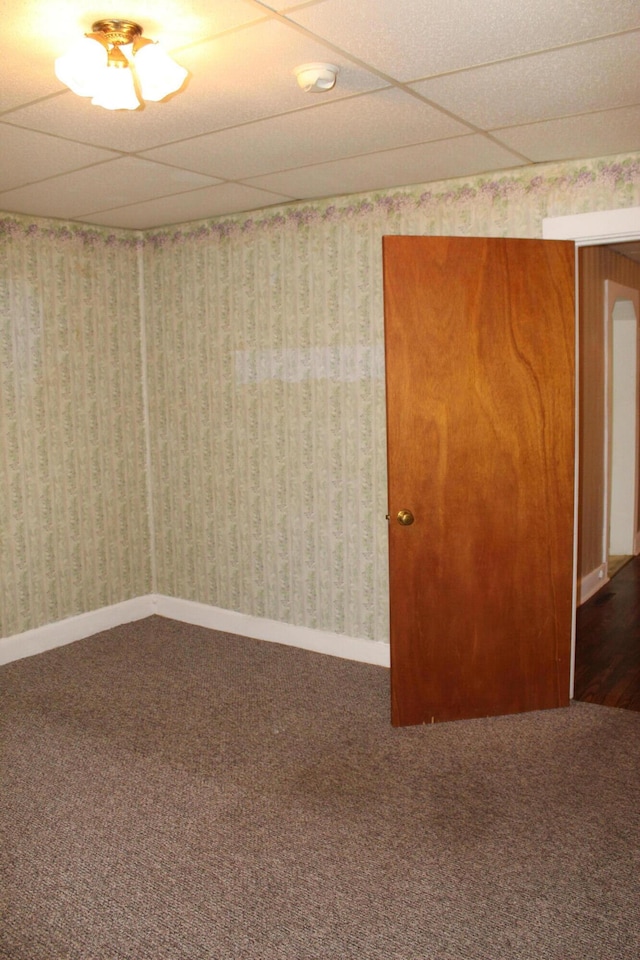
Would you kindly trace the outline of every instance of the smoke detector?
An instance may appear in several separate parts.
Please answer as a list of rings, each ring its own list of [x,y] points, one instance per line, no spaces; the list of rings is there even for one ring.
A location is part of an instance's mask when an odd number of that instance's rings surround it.
[[[306,92],[326,92],[330,90],[334,87],[339,69],[337,66],[331,64],[318,62],[314,62],[301,65],[294,70],[299,87]]]

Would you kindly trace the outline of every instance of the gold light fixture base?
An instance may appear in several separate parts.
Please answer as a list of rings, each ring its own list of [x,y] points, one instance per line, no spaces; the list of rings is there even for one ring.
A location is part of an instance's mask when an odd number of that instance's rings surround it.
[[[115,19],[102,19],[93,23],[92,28],[92,33],[101,35],[107,42],[116,46],[126,45],[134,42],[136,38],[141,36],[143,32],[143,28],[138,24],[132,21]]]

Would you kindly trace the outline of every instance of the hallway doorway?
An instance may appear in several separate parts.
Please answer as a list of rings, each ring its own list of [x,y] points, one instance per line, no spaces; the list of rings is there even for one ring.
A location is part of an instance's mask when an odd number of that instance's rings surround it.
[[[605,480],[606,487],[605,522],[607,577],[612,578],[638,550],[638,325],[640,314],[640,291],[606,279],[605,284],[605,378],[606,461]],[[619,252],[627,254],[623,247]]]
[[[600,472],[599,495],[600,503],[584,503],[579,485],[579,466],[583,451],[577,450],[576,471],[576,509],[574,543],[576,563],[573,646],[572,656],[571,697],[576,695],[576,672],[578,664],[577,637],[578,619],[582,629],[584,619],[592,607],[587,605],[591,596],[599,606],[605,606],[612,597],[602,600],[609,593],[615,594],[620,584],[619,578],[624,577],[632,562],[624,563],[616,575],[616,591],[610,588],[613,581],[607,578],[608,541],[608,523],[602,524],[602,512],[606,510],[609,501],[608,494],[601,502],[605,483]],[[640,263],[640,207],[628,208],[546,218],[543,222],[543,237],[550,239],[570,239],[576,242],[576,269],[581,248],[606,247]],[[580,566],[579,545],[579,508],[589,511],[590,505],[595,506],[600,516],[591,533],[591,563]],[[602,417],[603,409],[602,398],[596,397],[596,410],[592,411],[598,419]],[[602,339],[599,347],[594,341],[592,345],[596,353],[603,349]],[[600,471],[603,465],[602,448],[600,443]],[[577,408],[577,424],[583,421]],[[634,558],[633,569],[637,569],[638,558]],[[608,666],[600,659],[604,671]],[[578,355],[580,356],[580,346],[577,342]]]

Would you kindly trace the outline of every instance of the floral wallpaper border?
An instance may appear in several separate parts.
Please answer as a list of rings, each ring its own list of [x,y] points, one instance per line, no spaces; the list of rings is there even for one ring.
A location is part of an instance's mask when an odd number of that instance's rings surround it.
[[[34,222],[21,215],[9,215],[0,218],[0,237],[9,238],[14,237],[18,238],[29,237],[36,239],[50,239],[56,242],[78,241],[87,246],[96,246],[137,248],[144,245],[144,238],[137,232],[121,230],[117,234],[107,233],[99,227],[88,227],[78,224],[39,219]]]
[[[113,232],[97,227],[46,220],[31,221],[22,215],[0,217],[0,236],[29,236],[52,239],[57,242],[76,241],[88,246],[99,245],[133,248],[154,247],[197,241],[223,240],[232,236],[258,233],[290,227],[297,229],[316,223],[328,223],[380,214],[391,216],[445,206],[471,206],[483,201],[490,206],[512,203],[520,197],[539,197],[542,205],[547,208],[550,193],[570,194],[574,198],[580,191],[598,186],[612,190],[628,189],[628,206],[634,205],[636,190],[640,189],[640,153],[581,162],[568,161],[527,167],[527,174],[519,172],[442,181],[394,190],[386,190],[309,203],[297,201],[289,205],[266,209],[253,216],[235,216],[190,222],[181,227],[159,230],[135,231],[123,229]]]

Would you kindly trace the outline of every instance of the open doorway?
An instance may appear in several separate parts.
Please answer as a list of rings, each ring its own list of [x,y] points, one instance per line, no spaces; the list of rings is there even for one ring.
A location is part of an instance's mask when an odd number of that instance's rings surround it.
[[[576,617],[574,698],[604,705],[638,709],[638,670],[640,651],[640,632],[632,627],[638,621],[638,560],[633,559],[638,547],[638,317],[640,313],[640,260],[636,243],[592,246],[579,251],[579,287],[581,296],[579,345],[581,362],[579,445],[582,459],[579,465],[579,512],[578,538],[581,584],[589,588],[587,597],[580,596]],[[603,573],[599,583],[593,575],[595,570]]]
[[[610,557],[632,556],[635,552],[635,517],[637,513],[637,316],[640,312],[640,248],[640,243],[584,246],[578,250],[579,330],[577,351],[579,356],[578,421],[578,514],[576,530],[577,546],[577,605],[583,603],[606,584],[614,571],[610,567]]]
[[[614,252],[627,267],[614,279],[633,289],[640,287],[636,279],[640,270],[640,207],[550,218],[543,221],[543,236],[548,239],[570,239],[576,242],[576,263],[599,266],[586,283],[585,270],[576,271],[583,305],[586,297],[593,297],[596,303],[597,318],[590,331],[579,330],[576,344],[580,362],[580,387],[576,394],[578,434],[576,440],[575,592],[575,613],[583,610],[582,604],[592,596],[595,602],[613,592],[608,583],[609,526],[605,513],[610,512],[609,502],[608,469],[605,414],[604,377],[605,347],[603,333],[605,263]],[[574,625],[570,695],[574,696],[576,665],[576,617]],[[623,569],[614,582],[640,562],[636,557]],[[591,370],[596,370],[597,377],[590,381]],[[636,381],[639,368],[636,362]]]
[[[638,326],[640,314],[640,262],[631,261],[621,268],[629,275],[636,274],[635,287],[629,287],[608,279],[604,281],[604,322],[603,326],[604,378],[604,510],[603,543],[606,577],[602,586],[576,609],[576,626],[574,698],[578,700],[638,711],[640,707],[640,620],[638,607],[640,595],[640,567],[638,527]],[[613,251],[605,248],[601,251],[611,265],[611,256],[626,255],[623,244],[622,249]],[[583,390],[589,391],[589,383],[583,383]]]
[[[607,550],[607,574],[610,579],[638,552],[638,324],[640,313],[640,290],[605,280],[605,348],[607,355],[605,369],[607,385],[605,393],[607,443],[606,447],[607,467],[605,475],[607,486],[606,520]]]
[[[638,668],[640,660],[640,634],[631,626],[638,621],[638,561],[633,559],[638,547],[638,317],[640,313],[640,245],[631,241],[627,244],[597,245],[579,249],[579,330],[580,375],[579,398],[578,571],[580,588],[576,618],[574,699],[638,710]]]

